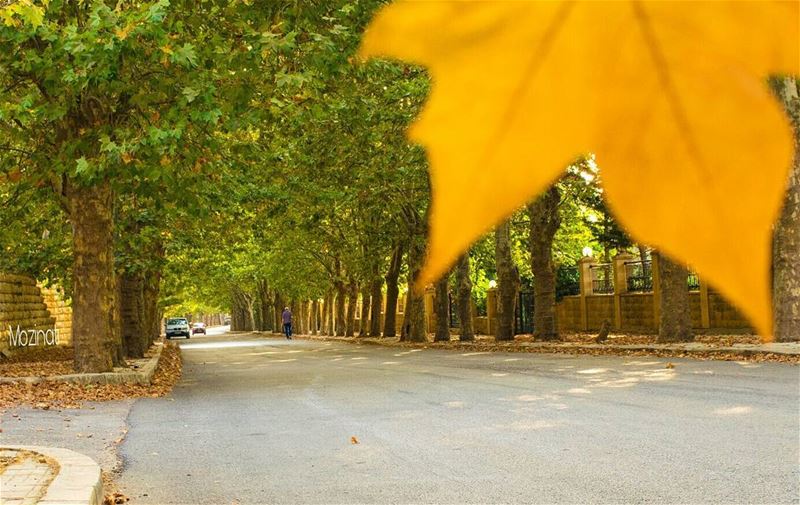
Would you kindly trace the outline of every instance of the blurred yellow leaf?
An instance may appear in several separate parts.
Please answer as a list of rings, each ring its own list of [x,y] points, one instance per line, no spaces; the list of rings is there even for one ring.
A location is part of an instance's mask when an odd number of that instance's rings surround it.
[[[134,28],[136,26],[130,24],[122,28],[114,28],[114,32],[117,38],[121,40],[125,40]]]
[[[549,186],[580,154],[595,153],[609,206],[632,236],[691,266],[741,308],[765,336],[771,332],[769,281],[771,227],[781,203],[791,157],[791,131],[784,114],[767,87],[768,75],[800,71],[798,1],[596,1],[464,2],[395,2],[379,12],[364,35],[360,56],[390,56],[428,66],[434,86],[427,105],[409,135],[428,149],[433,193],[428,261],[420,282],[430,282],[446,270],[477,237]]]

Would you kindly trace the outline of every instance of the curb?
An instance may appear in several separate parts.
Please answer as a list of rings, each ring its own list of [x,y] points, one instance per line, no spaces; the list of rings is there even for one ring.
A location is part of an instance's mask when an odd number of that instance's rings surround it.
[[[95,461],[84,455],[67,449],[36,446],[14,445],[1,445],[2,448],[31,451],[56,460],[60,466],[59,472],[48,487],[46,493],[38,503],[38,505],[102,505],[103,499],[103,487],[100,467]]]
[[[84,385],[89,384],[130,384],[149,385],[155,372],[164,347],[164,343],[156,342],[154,355],[138,370],[124,369],[117,372],[90,373],[58,375],[41,377],[37,376],[17,377],[0,377],[0,384],[8,383],[15,384],[38,384],[46,382],[64,382]]]

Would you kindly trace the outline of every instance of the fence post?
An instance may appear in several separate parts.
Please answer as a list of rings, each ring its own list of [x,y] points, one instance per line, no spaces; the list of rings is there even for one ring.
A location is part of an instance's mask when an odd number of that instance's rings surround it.
[[[622,329],[622,318],[621,295],[628,292],[627,273],[627,269],[625,263],[634,259],[631,254],[623,252],[616,255],[613,261],[614,289],[613,299],[614,301],[614,328],[618,330]]]
[[[587,296],[593,294],[593,287],[592,283],[593,279],[591,269],[590,267],[596,263],[595,259],[589,256],[584,256],[579,260],[580,296],[580,311],[581,327],[583,331],[588,331],[588,321],[587,300]]]
[[[487,291],[487,332],[490,336],[494,334],[494,328],[497,311],[497,288],[488,288]]]
[[[653,307],[654,327],[658,333],[660,327],[660,300],[661,296],[660,289],[660,254],[654,249],[651,253],[651,262],[653,289]]]

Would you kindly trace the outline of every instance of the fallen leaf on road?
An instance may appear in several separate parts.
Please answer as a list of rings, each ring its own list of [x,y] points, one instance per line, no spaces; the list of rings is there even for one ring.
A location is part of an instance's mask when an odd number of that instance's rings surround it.
[[[668,369],[674,369],[675,367],[676,366],[672,363],[671,362],[667,363],[665,368]]]
[[[354,436],[352,436],[351,439],[351,444],[359,444],[359,440]]]

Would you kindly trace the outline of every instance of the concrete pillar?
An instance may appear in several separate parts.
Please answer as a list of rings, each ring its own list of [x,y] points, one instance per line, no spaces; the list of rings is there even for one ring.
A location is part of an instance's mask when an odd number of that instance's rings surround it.
[[[580,309],[581,327],[584,331],[588,331],[588,321],[587,296],[593,294],[592,275],[591,269],[590,267],[596,263],[596,259],[586,256],[579,260],[580,294]]]
[[[621,253],[616,255],[613,261],[614,291],[614,328],[618,330],[622,328],[621,305],[621,295],[628,292],[627,275],[627,270],[625,263],[633,260],[634,258],[631,254],[625,253]]]
[[[487,291],[487,333],[492,336],[495,332],[495,329],[497,313],[497,288],[489,288]]]

